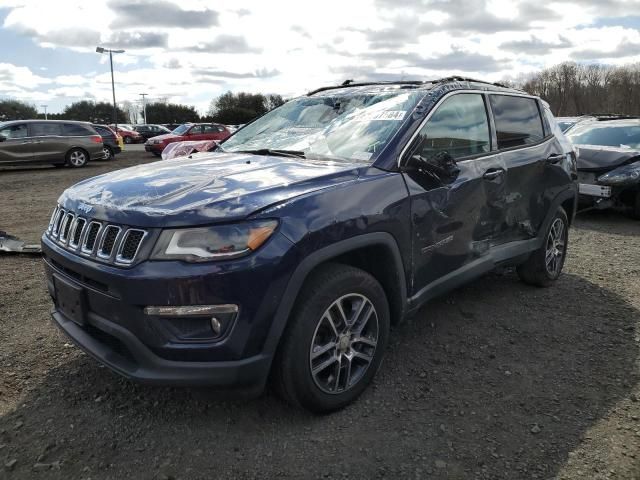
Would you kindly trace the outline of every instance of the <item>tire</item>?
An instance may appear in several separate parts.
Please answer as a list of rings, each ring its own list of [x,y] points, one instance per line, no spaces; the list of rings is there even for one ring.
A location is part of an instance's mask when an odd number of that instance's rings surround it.
[[[104,156],[103,160],[113,160],[115,157],[115,155],[113,151],[110,147],[105,145],[104,147],[103,145],[103,150]]]
[[[543,287],[549,287],[558,279],[561,273],[566,257],[568,238],[568,230],[569,224],[567,214],[563,208],[559,207],[554,216],[545,234],[543,246],[532,253],[526,262],[517,267],[517,272],[521,280],[528,284]]]
[[[151,152],[154,156],[159,157],[161,157],[161,153],[153,152]]]
[[[127,136],[125,136],[123,140],[125,144],[131,144],[133,141],[131,137]]]
[[[66,164],[74,168],[79,168],[84,167],[87,163],[89,159],[89,155],[85,150],[78,148],[73,148],[67,153],[66,158]]]
[[[388,303],[383,289],[374,277],[360,269],[340,264],[327,264],[315,272],[305,283],[297,299],[274,362],[273,377],[275,388],[283,399],[294,405],[316,413],[328,413],[342,408],[354,401],[367,387],[377,372],[383,357],[389,334],[390,316]]]

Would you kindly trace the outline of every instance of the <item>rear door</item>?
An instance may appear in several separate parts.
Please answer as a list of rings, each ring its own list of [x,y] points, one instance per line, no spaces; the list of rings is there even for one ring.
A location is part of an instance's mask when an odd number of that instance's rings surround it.
[[[45,122],[35,122],[29,124],[29,130],[33,145],[34,160],[39,162],[64,160],[67,148],[67,140],[63,135],[62,128],[62,124],[55,122]]]
[[[222,127],[218,125],[210,124],[204,124],[203,127],[203,138],[207,140],[221,140],[227,137],[226,130]]]
[[[445,153],[454,158],[460,171],[454,180],[443,182],[426,171],[404,167],[403,172],[410,196],[412,222],[413,294],[418,295],[428,287],[445,281],[448,275],[477,260],[488,252],[492,218],[492,210],[487,207],[493,192],[484,185],[489,181],[498,181],[503,177],[504,169],[499,155],[492,151],[492,138],[485,100],[482,94],[461,92],[448,96],[436,108],[402,157],[404,165],[414,154],[427,161]]]
[[[0,131],[0,135],[4,137],[4,141],[0,142],[0,163],[25,163],[33,161],[33,149],[32,140],[29,136],[28,127],[26,123],[19,123],[4,127]]]
[[[525,240],[535,236],[543,221],[548,205],[545,199],[546,194],[545,179],[549,162],[554,160],[553,155],[557,153],[553,147],[553,136],[545,130],[537,100],[531,97],[497,94],[488,95],[495,128],[498,148],[507,170],[503,203],[499,206],[503,212],[492,236],[492,245],[498,245],[519,240]]]

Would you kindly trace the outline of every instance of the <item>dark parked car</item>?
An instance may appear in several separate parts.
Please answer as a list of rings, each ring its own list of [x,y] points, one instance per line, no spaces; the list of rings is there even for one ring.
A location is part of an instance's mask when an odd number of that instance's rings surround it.
[[[180,126],[170,133],[151,138],[145,144],[145,150],[152,153],[157,156],[160,156],[165,147],[171,143],[183,141],[218,140],[224,140],[231,134],[224,125],[212,123],[188,123]]]
[[[171,133],[171,131],[165,127],[161,125],[149,124],[142,125],[137,125],[134,127],[135,131],[139,133],[145,140],[160,135]]]
[[[19,165],[31,163],[46,163],[58,166],[67,165],[71,167],[82,167],[90,160],[96,160],[104,158],[103,142],[102,138],[89,123],[68,121],[43,120],[22,120],[0,123],[0,165]]]
[[[48,288],[55,302],[53,320],[80,348],[127,378],[151,384],[206,385],[260,392],[269,377],[286,400],[316,412],[334,411],[354,400],[371,382],[381,362],[388,341],[390,324],[400,322],[430,299],[500,266],[515,266],[523,282],[548,287],[560,276],[567,248],[567,232],[575,211],[577,193],[575,156],[544,102],[520,91],[471,80],[445,79],[437,81],[359,84],[318,90],[278,107],[231,136],[217,151],[150,165],[142,165],[86,180],[64,191],[42,239]]]
[[[122,150],[121,144],[122,140],[113,129],[105,125],[91,124],[97,133],[101,135],[103,143],[104,160],[110,160],[114,159],[116,154],[119,154]]]
[[[169,130],[172,131],[179,127],[179,126],[183,124],[177,123],[179,124],[162,124],[162,126],[163,126]]]
[[[578,151],[578,160],[580,203],[581,208],[595,208],[599,209],[618,208],[630,213],[634,218],[640,219],[640,118],[619,118],[607,116],[581,123],[570,130],[567,135]]]

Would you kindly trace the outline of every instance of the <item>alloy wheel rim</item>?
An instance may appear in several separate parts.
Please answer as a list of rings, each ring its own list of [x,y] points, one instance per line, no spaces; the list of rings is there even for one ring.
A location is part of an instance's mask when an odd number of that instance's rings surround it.
[[[107,159],[111,157],[110,150],[108,148],[104,147],[103,150],[104,158]]]
[[[76,151],[71,153],[70,157],[70,161],[73,165],[78,166],[82,165],[83,164],[85,160],[85,156],[82,152]]]
[[[340,394],[354,387],[364,376],[373,361],[378,340],[379,326],[377,313],[371,301],[365,296],[358,294],[347,294],[334,301],[321,317],[316,327],[312,340],[309,355],[309,365],[314,382],[319,389],[328,394]]]
[[[545,267],[548,273],[553,276],[557,276],[560,271],[564,257],[566,248],[565,231],[565,225],[561,218],[556,218],[551,226],[547,240],[545,259]]]

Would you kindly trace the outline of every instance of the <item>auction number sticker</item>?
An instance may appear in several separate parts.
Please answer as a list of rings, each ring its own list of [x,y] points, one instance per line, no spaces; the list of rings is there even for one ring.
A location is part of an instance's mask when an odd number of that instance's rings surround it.
[[[357,120],[364,121],[399,121],[403,120],[406,112],[399,110],[386,110],[388,111],[365,112],[357,116]]]

